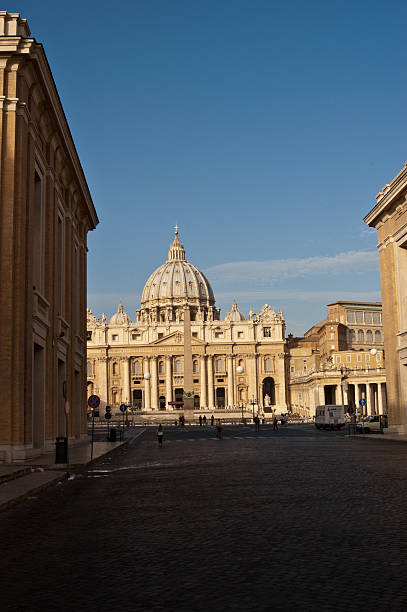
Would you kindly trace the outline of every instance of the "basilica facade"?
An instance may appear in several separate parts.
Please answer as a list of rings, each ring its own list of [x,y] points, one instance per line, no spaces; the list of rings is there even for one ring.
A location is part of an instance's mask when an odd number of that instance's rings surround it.
[[[176,229],[174,240],[170,246],[167,261],[150,275],[143,290],[140,307],[133,322],[120,302],[116,313],[108,320],[104,314],[99,318],[87,309],[87,375],[88,395],[97,394],[101,399],[101,410],[108,404],[114,411],[123,403],[138,411],[146,413],[163,412],[171,414],[182,408],[185,369],[192,367],[194,403],[195,410],[243,410],[243,406],[261,414],[287,412],[287,387],[285,323],[282,311],[276,313],[267,303],[258,314],[250,310],[248,318],[239,309],[235,301],[223,320],[209,281],[201,271],[188,261]],[[192,350],[192,364],[184,363],[184,315],[186,303],[189,307]]]

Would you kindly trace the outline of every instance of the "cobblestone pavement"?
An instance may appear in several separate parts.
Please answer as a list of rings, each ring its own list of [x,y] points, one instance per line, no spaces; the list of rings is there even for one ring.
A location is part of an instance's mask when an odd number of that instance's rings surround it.
[[[0,514],[1,612],[57,610],[118,611],[177,610],[181,611],[352,610],[407,610],[407,522],[404,514],[407,502],[407,446],[403,444],[366,444],[334,432],[317,432],[312,425],[291,425],[274,433],[268,425],[257,434],[252,427],[224,427],[224,440],[216,440],[213,427],[173,428],[165,431],[163,448],[159,449],[153,428],[63,483]]]

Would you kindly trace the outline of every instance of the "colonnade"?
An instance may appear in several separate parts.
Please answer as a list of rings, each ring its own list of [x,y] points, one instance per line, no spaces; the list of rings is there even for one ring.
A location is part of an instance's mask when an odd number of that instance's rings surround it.
[[[183,388],[184,371],[176,372],[174,367],[176,359],[183,359],[183,355],[170,355],[166,356],[136,356],[125,357],[121,356],[103,357],[98,358],[95,386],[99,391],[103,404],[115,404],[113,393],[117,393],[118,403],[133,404],[133,391],[138,390],[142,391],[142,408],[147,411],[160,409],[160,397],[165,397],[166,409],[171,411],[175,388]],[[216,389],[223,389],[225,407],[237,405],[242,401],[248,402],[252,400],[262,405],[262,383],[264,378],[272,377],[275,383],[276,404],[286,404],[284,358],[276,359],[273,371],[264,371],[263,364],[265,360],[259,359],[260,355],[202,355],[194,356],[193,361],[198,363],[192,377],[200,382],[194,382],[195,393],[199,396],[200,407],[213,408],[218,403]],[[132,370],[132,363],[135,359],[140,363],[140,370],[136,375]],[[110,365],[115,362],[121,365],[116,376],[114,375]],[[237,368],[241,360],[244,364],[244,371],[238,375]],[[164,362],[164,367],[159,369],[159,362]],[[222,359],[222,367],[216,362]]]

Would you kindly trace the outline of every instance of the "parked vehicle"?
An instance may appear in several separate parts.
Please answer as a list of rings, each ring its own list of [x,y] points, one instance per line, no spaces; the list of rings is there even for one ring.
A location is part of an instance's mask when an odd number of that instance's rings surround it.
[[[359,433],[369,433],[374,432],[383,433],[383,428],[387,427],[387,415],[370,415],[365,417],[360,421],[356,425],[356,431]]]
[[[322,405],[316,407],[315,425],[317,429],[329,429],[331,430],[336,429],[338,430],[345,426],[344,405]]]

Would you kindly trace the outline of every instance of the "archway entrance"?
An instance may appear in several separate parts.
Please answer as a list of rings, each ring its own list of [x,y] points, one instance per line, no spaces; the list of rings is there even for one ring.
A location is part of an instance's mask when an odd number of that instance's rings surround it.
[[[199,409],[200,407],[200,396],[198,395],[194,395],[194,407],[195,409]]]
[[[263,380],[262,387],[262,393],[264,412],[272,412],[272,406],[276,405],[275,396],[275,383],[273,377],[267,377]]]
[[[134,389],[132,394],[133,398],[133,406],[135,410],[142,410],[143,393],[141,389]]]
[[[179,410],[183,408],[183,394],[184,392],[183,388],[176,388],[174,392],[175,400],[175,402],[182,402],[182,403],[179,403],[175,404],[174,408],[178,410]]]
[[[159,399],[159,410],[161,411],[165,411],[166,409],[166,405],[165,396],[160,396]]]
[[[216,399],[215,403],[218,408],[225,408],[225,388],[223,387],[218,387],[220,388],[216,388]]]

